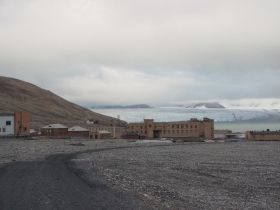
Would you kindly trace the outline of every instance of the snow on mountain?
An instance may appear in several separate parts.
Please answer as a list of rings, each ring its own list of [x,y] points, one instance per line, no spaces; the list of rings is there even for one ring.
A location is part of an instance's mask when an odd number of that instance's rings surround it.
[[[203,102],[201,103],[192,103],[182,106],[185,108],[197,108],[201,109],[214,108],[226,108],[217,102]]]
[[[241,100],[229,101],[221,102],[221,103],[225,108],[230,109],[280,109],[280,99],[245,99]]]

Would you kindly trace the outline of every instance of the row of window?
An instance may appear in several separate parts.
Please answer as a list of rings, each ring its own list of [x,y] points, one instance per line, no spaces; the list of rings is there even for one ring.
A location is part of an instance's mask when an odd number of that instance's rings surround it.
[[[181,135],[182,134],[186,133],[187,135],[188,131],[189,130],[185,130],[185,133],[184,130],[181,130]],[[172,134],[176,133],[175,132],[175,130],[172,130]],[[179,134],[180,132],[180,130],[177,130],[177,134]],[[163,134],[166,134],[166,132],[164,129]],[[168,130],[167,133],[170,134],[170,130]],[[193,133],[193,130],[190,130],[190,133]],[[194,133],[197,133],[197,130],[194,130]]]
[[[2,128],[2,130],[0,127],[0,132],[6,132],[6,128]]]
[[[180,125],[176,124],[173,124],[172,126],[173,130],[175,128],[182,128],[180,129],[189,128],[197,128],[197,125],[192,125],[184,124]],[[154,129],[161,129],[161,125],[156,126],[155,124]],[[165,126],[164,124],[163,129],[167,129],[165,128],[169,129],[170,127],[170,125]],[[147,128],[147,126],[139,126],[141,130],[142,129],[145,127],[146,130]],[[136,129],[138,129],[138,126],[135,126]],[[131,128],[132,130],[134,126],[131,126]],[[151,125],[148,126],[151,127]]]
[[[113,128],[109,127],[111,128],[103,127],[105,128],[101,127],[103,128],[91,128],[90,127],[91,131],[104,130],[113,131]]]
[[[172,130],[172,134],[176,134],[174,133],[180,134],[180,130]],[[181,130],[181,134],[185,134],[183,133],[188,134],[188,130]],[[166,133],[170,134],[171,132],[169,129],[167,132],[164,130],[163,129],[163,134],[167,134]],[[190,130],[190,133],[193,133],[193,130]],[[197,130],[194,130],[194,133],[197,133]],[[143,133],[141,129],[140,133],[142,134]],[[147,134],[147,132],[145,129],[145,134]],[[138,132],[137,130],[136,132]]]

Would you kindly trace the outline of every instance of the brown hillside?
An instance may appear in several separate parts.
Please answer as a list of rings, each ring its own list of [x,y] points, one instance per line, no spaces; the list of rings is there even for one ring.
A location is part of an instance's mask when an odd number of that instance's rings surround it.
[[[16,79],[5,77],[0,77],[0,113],[11,113],[17,111],[29,112],[31,115],[31,126],[34,128],[38,128],[44,125],[52,123],[59,123],[70,126],[73,125],[80,125],[85,124],[85,120],[93,119],[94,121],[98,121],[98,124],[103,125],[118,125],[123,123],[123,121],[119,121],[118,119],[96,113],[89,110],[80,106],[70,102],[62,98],[47,90],[42,89],[32,84]]]

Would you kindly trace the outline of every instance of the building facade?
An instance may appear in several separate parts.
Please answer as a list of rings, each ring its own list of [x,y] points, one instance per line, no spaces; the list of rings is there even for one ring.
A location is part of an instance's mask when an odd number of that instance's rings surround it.
[[[68,129],[68,131],[69,137],[74,138],[82,138],[89,139],[89,130],[81,127],[79,126],[74,126]]]
[[[110,132],[106,130],[98,130],[100,131],[90,132],[90,139],[111,139],[111,132]]]
[[[156,122],[152,119],[144,119],[144,122],[140,123],[130,123],[128,129],[126,129],[126,132],[138,132],[142,136],[146,138],[181,138],[210,139],[214,138],[214,120],[205,117],[202,121],[195,118],[192,118],[188,121],[166,122]]]
[[[16,112],[13,114],[0,114],[0,136],[29,136],[30,132],[30,114],[25,112]]]
[[[41,128],[41,134],[42,136],[53,137],[66,137],[70,136],[68,134],[68,127],[65,126],[60,124],[52,124],[45,126]]]
[[[260,141],[280,141],[280,131],[272,131],[266,130],[268,131],[246,131],[245,134],[245,138],[249,140]]]
[[[14,131],[17,136],[28,136],[30,133],[30,113],[22,112],[15,112],[14,115],[15,126],[14,127]]]
[[[88,130],[93,133],[100,131],[105,130],[110,132],[110,137],[108,137],[114,139],[117,138],[121,138],[122,135],[125,130],[124,127],[120,127],[108,126],[90,126],[92,127],[88,127]]]

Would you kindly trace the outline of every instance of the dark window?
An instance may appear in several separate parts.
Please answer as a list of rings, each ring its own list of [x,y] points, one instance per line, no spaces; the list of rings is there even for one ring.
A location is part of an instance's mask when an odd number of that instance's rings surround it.
[[[172,125],[172,128],[174,128],[174,125]]]
[[[11,121],[6,121],[6,125],[11,125]]]
[[[26,129],[28,128],[24,127],[24,131],[28,130]]]
[[[188,128],[188,124],[187,123],[186,128]]]
[[[6,132],[6,129],[4,128],[1,130],[4,132]]]
[[[0,131],[1,133],[1,129],[0,127]]]
[[[181,125],[181,128],[184,128],[184,125]]]

